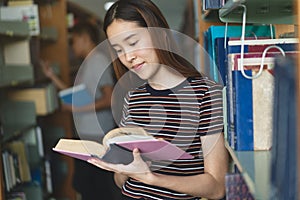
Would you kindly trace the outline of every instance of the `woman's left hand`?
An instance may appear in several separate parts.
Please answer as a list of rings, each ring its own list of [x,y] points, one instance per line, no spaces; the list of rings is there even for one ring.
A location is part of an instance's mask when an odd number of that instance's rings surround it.
[[[133,160],[130,164],[126,165],[122,164],[113,164],[102,161],[100,159],[94,158],[88,160],[88,162],[100,168],[117,173],[123,174],[140,181],[143,182],[147,182],[150,177],[151,177],[152,173],[149,167],[150,163],[146,163],[141,157],[138,149],[134,149],[133,152]]]

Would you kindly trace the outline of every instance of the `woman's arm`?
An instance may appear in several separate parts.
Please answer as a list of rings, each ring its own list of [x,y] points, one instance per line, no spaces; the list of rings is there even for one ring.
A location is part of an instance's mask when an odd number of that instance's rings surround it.
[[[45,76],[49,78],[59,90],[62,90],[68,88],[67,84],[65,83],[55,74],[48,61],[42,61],[40,62],[44,75],[45,73]]]
[[[114,180],[116,184],[119,188],[123,188],[122,187],[128,178],[128,176],[120,174],[121,173],[115,173],[114,176]]]
[[[193,196],[202,197],[210,199],[219,199],[225,196],[225,176],[228,169],[228,156],[227,151],[224,145],[224,139],[223,134],[214,134],[216,135],[207,136],[200,138],[202,139],[204,158],[204,163],[205,173],[200,175],[179,177],[177,176],[170,176],[153,173],[149,175],[147,182],[149,184],[167,188],[176,191],[183,193],[189,194]]]

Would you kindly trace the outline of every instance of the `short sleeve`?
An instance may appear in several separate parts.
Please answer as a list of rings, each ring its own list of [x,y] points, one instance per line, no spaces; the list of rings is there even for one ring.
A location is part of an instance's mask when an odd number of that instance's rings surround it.
[[[203,136],[213,134],[222,133],[223,131],[224,126],[223,119],[223,109],[222,86],[221,86],[217,84],[210,84],[212,85],[208,85],[207,89],[204,93],[201,103],[200,108],[200,117],[199,126],[200,136]]]

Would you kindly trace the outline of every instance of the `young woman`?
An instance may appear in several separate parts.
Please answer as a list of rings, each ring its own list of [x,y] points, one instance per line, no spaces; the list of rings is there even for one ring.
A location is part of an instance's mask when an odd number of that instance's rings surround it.
[[[120,78],[127,73],[134,73],[146,82],[128,93],[124,99],[123,113],[120,126],[134,125],[142,127],[155,137],[170,141],[195,157],[185,160],[160,161],[144,162],[137,148],[133,152],[134,161],[127,165],[106,163],[97,159],[91,159],[89,162],[103,169],[115,172],[115,183],[122,188],[124,199],[198,199],[202,197],[210,199],[222,199],[225,194],[225,174],[227,170],[228,155],[224,145],[222,103],[222,88],[201,74],[188,62],[176,52],[174,40],[168,31],[169,27],[165,19],[157,7],[149,0],[119,0],[108,10],[104,22],[104,30],[116,58],[114,66],[117,77]]]

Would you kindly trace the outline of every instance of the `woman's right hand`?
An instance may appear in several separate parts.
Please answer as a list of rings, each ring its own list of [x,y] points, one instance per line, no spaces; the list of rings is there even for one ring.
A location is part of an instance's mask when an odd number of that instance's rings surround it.
[[[105,162],[97,158],[92,158],[88,160],[88,162],[96,166],[105,170],[114,172],[122,175],[122,179],[118,185],[121,185],[123,181],[129,177],[130,177],[145,183],[149,183],[153,174],[150,168],[151,163],[147,162],[145,162],[142,158],[138,149],[134,149],[133,152],[133,161],[127,165],[121,164],[113,164]]]
[[[41,66],[44,74],[45,74],[46,77],[50,78],[54,76],[55,74],[52,68],[49,63],[49,61],[47,61],[41,60],[40,63]]]

